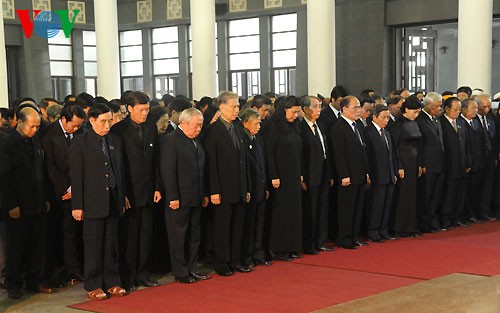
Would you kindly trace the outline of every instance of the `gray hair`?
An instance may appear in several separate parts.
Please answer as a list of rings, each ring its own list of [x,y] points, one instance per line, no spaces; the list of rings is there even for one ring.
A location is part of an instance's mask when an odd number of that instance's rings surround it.
[[[59,104],[55,104],[53,105],[48,107],[47,110],[47,115],[50,121],[50,117],[51,118],[54,120],[59,119],[61,115],[61,112],[63,108],[63,106]]]
[[[218,106],[219,105],[225,103],[226,103],[231,99],[239,99],[239,98],[238,94],[231,91],[221,91],[217,99]]]
[[[481,94],[479,95],[478,95],[474,97],[474,101],[479,105],[477,106],[481,105],[481,99],[487,99],[491,104],[491,100],[489,95],[485,94]]]
[[[250,108],[245,108],[240,112],[239,116],[241,120],[242,123],[246,122],[251,118],[259,118],[260,116],[258,112],[254,109]]]
[[[429,92],[424,98],[423,100],[424,106],[434,102],[442,101],[442,96],[439,94],[435,92]]]
[[[389,109],[386,105],[381,104],[377,104],[374,108],[373,111],[373,115],[377,117],[379,116],[381,112],[386,111],[390,110]]]
[[[471,99],[466,99],[462,101],[461,106],[461,110],[463,111],[467,110],[471,102],[472,103],[476,103],[476,101]]]
[[[184,110],[183,110],[179,117],[179,123],[181,123],[184,121],[187,123],[189,123],[193,117],[195,115],[196,115],[200,116],[203,121],[203,114],[198,109],[194,108],[189,108]]]

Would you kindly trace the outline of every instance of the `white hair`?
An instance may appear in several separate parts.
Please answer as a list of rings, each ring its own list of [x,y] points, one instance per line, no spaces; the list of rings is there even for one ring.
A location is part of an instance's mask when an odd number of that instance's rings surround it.
[[[179,117],[179,123],[181,123],[184,121],[187,123],[189,123],[194,115],[196,115],[200,116],[203,121],[203,114],[198,109],[194,108],[189,108],[182,111]]]
[[[442,101],[442,96],[439,94],[435,92],[430,92],[424,97],[423,101],[424,105],[427,105],[434,102],[441,101]]]

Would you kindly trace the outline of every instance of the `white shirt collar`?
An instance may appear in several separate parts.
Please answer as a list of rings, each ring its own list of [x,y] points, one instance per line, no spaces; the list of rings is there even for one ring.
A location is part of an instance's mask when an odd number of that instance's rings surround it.
[[[304,116],[304,119],[310,128],[313,129],[313,126],[317,124],[314,122],[314,123],[309,120]]]
[[[354,125],[351,125],[355,122],[351,120],[346,117],[342,114],[341,117],[345,119],[343,120],[346,120],[351,127]]]
[[[380,132],[382,128],[373,121],[372,122],[372,123],[375,127],[379,133],[380,133]]]
[[[452,126],[453,126],[453,124],[455,120],[450,118],[450,117],[445,114],[443,114],[445,118],[449,121]]]
[[[424,110],[421,111],[426,114],[429,118],[429,119],[433,120],[433,118],[429,113]]]
[[[467,119],[462,113],[461,116],[469,125],[470,125],[472,121],[472,120]]]
[[[171,121],[169,121],[170,125],[172,126],[174,130],[177,129],[178,125],[174,123]]]
[[[337,110],[330,102],[329,106],[334,113],[337,118],[338,116],[340,112],[341,111]]]

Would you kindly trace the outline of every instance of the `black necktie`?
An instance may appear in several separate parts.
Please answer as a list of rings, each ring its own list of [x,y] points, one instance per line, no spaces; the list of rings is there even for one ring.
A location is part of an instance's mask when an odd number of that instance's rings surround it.
[[[316,124],[313,124],[314,134],[319,144],[322,148],[324,158],[326,159],[326,155],[324,149],[320,134],[319,133],[318,128]]]
[[[143,124],[139,124],[138,127],[138,136],[142,145],[144,137],[143,132]]]
[[[102,137],[101,140],[101,146],[106,162],[105,164],[107,168],[107,172],[106,176],[108,179],[108,188],[109,186],[111,190],[112,189],[116,187],[116,179],[113,170],[107,145],[104,137]]]
[[[487,120],[485,115],[483,115],[482,118],[483,122],[483,126],[487,132],[489,130]]]
[[[65,131],[66,142],[68,146],[70,146],[72,139],[72,138],[71,134],[70,134],[66,132]]]
[[[364,144],[359,131],[356,125],[356,122],[353,122],[352,125],[354,127],[354,131],[358,138],[361,144],[364,146]]]
[[[380,134],[387,150],[389,150],[389,148],[385,132],[386,131],[382,128],[380,131]]]
[[[228,129],[230,136],[234,146],[238,151],[239,149],[239,141],[238,137],[236,133],[236,131],[233,124],[230,124],[229,128]]]

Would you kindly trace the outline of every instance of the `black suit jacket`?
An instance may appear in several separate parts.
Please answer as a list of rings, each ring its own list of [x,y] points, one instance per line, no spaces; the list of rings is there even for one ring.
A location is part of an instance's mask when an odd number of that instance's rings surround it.
[[[205,172],[205,152],[200,141],[196,139],[196,147],[191,139],[186,136],[181,129],[178,128],[167,136],[162,137],[160,144],[161,160],[160,158],[161,177],[164,183],[165,190],[166,204],[168,207],[170,201],[179,200],[181,207],[197,207],[201,206],[203,197],[206,196],[206,186],[204,174]]]
[[[489,129],[485,130],[481,121],[478,114],[473,120],[476,120],[480,128],[484,133],[484,141],[488,151],[488,157],[497,160],[498,158],[499,147],[495,124],[494,120],[491,116],[487,116],[486,119],[488,124],[488,128]]]
[[[222,201],[229,203],[241,203],[246,201],[246,193],[251,192],[249,178],[247,175],[247,154],[243,142],[243,132],[237,123],[233,123],[239,139],[239,149],[235,148],[228,130],[221,120],[221,118],[208,127],[206,136],[204,140],[204,146],[207,152],[208,186],[210,195],[221,194]]]
[[[349,177],[352,185],[361,185],[365,183],[369,168],[366,155],[365,145],[361,143],[352,128],[344,118],[340,118],[338,122],[333,126],[330,132],[330,140],[334,139],[334,146],[333,150],[334,156],[334,164],[336,168],[339,180]],[[362,131],[358,129],[360,133],[362,138]]]
[[[476,120],[471,120],[472,125],[467,122],[461,115],[457,120],[458,124],[465,130],[466,136],[465,141],[466,139],[467,163],[467,167],[471,168],[471,173],[477,172],[484,166],[484,162],[486,153],[484,142],[484,137],[482,131],[477,124]]]
[[[443,132],[441,123],[435,123],[423,112],[419,114],[416,120],[418,124],[420,132],[422,133],[422,159],[421,157],[422,166],[426,167],[426,171],[429,173],[443,173],[444,147],[442,144],[443,140]]]
[[[248,158],[249,170],[249,174],[251,185],[252,199],[258,202],[264,201],[266,192],[268,190],[267,181],[267,169],[266,158],[265,145],[261,136],[258,133],[253,140],[245,133],[244,140],[244,145],[246,149]]]
[[[329,165],[325,168],[323,165],[325,161],[324,154],[328,153],[327,138],[326,138],[324,129],[321,125],[317,124],[323,137],[323,141],[325,145],[325,153],[324,152],[321,143],[314,134],[304,118],[299,124],[299,128],[302,141],[302,172],[302,176],[307,187],[320,187],[324,169],[328,171]],[[332,178],[329,172],[327,175],[328,179]]]
[[[371,122],[363,131],[366,142],[366,149],[370,172],[370,177],[373,184],[380,185],[390,184],[396,182],[395,175],[396,177],[397,162],[395,148],[393,144],[389,130],[385,129],[387,144],[383,141],[382,137],[376,127]]]
[[[444,164],[444,172],[446,177],[454,179],[465,177],[467,164],[466,139],[466,130],[457,123],[458,132],[455,131],[453,127],[444,115],[439,119],[443,130],[444,156],[445,161]]]
[[[74,139],[70,149],[70,175],[72,190],[72,209],[84,209],[84,218],[106,218],[110,213],[110,206],[108,186],[108,178],[105,176],[108,172],[106,161],[101,144],[101,137],[94,132],[92,128]],[[120,209],[120,216],[123,212],[125,195],[125,187],[123,153],[120,137],[110,133],[105,136],[107,143],[113,170],[116,179],[118,194],[118,206]]]
[[[38,215],[44,213],[46,209],[47,193],[46,183],[47,179],[45,175],[46,171],[44,161],[44,152],[39,141],[38,135],[30,139],[23,137],[18,131],[14,130],[3,139],[0,162],[3,183],[2,202],[3,209],[6,214],[12,209],[16,207],[20,207],[22,217]]]
[[[66,193],[71,184],[69,174],[69,151],[70,147],[67,143],[66,137],[58,121],[56,121],[47,127],[45,136],[42,141],[44,151],[46,160],[48,175],[53,185],[55,197],[58,201]],[[79,130],[73,134],[73,139],[83,132]]]
[[[329,105],[322,109],[319,119],[318,117],[318,123],[322,125],[324,130],[325,130],[328,135],[332,127],[339,119],[334,113],[330,106],[331,105]]]
[[[159,151],[157,127],[152,123],[147,121],[142,124],[143,130],[143,139],[141,143],[137,130],[132,123],[130,116],[111,127],[111,133],[120,137],[124,148],[124,153],[126,193],[132,207],[142,207],[153,204],[153,196],[155,190],[161,190],[159,175],[158,169],[159,169],[158,155]]]

